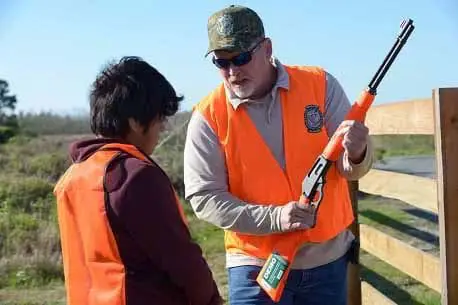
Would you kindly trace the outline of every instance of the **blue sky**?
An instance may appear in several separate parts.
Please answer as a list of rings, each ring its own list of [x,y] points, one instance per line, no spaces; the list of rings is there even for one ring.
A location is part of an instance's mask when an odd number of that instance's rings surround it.
[[[54,1],[0,0],[0,77],[9,81],[11,91],[18,96],[18,110],[33,111],[43,110],[64,113],[88,111],[88,88],[101,67],[108,61],[126,55],[141,56],[161,71],[185,98],[182,109],[187,110],[221,81],[210,59],[203,56],[207,47],[206,21],[211,13],[229,4],[240,4],[249,6],[258,12],[264,21],[267,35],[273,40],[274,54],[285,64],[320,65],[338,78],[352,101],[366,86],[393,43],[403,18],[412,18],[417,27],[380,86],[376,104],[416,98],[430,97],[434,87],[458,86],[458,0],[448,0],[324,1],[200,1],[110,1],[94,0]]]

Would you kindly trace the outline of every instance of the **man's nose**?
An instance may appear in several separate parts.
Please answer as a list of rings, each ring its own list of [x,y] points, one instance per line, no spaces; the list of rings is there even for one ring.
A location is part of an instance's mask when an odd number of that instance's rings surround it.
[[[236,66],[235,66],[232,62],[228,68],[228,72],[230,76],[235,76],[240,73],[240,67]]]

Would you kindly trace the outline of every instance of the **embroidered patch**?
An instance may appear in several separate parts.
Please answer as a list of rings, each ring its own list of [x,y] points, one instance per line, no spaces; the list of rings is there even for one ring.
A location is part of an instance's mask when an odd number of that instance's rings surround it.
[[[224,35],[227,36],[234,32],[234,21],[231,17],[227,15],[222,15],[224,16],[219,17],[217,24],[217,30],[220,35]]]
[[[315,133],[320,132],[322,128],[323,124],[323,116],[318,106],[316,105],[308,105],[305,107],[304,114],[304,121],[307,128],[308,132]]]

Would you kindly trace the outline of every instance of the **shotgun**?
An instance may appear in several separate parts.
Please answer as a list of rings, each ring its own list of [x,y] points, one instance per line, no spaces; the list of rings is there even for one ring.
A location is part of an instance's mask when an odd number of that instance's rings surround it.
[[[314,212],[314,222],[311,227],[315,227],[318,210],[323,197],[323,186],[326,180],[326,174],[333,163],[337,161],[343,150],[342,142],[344,136],[334,133],[322,153],[316,160],[314,164],[305,177],[302,183],[302,193],[300,196],[299,202],[303,204],[310,205]],[[395,42],[383,62],[379,67],[366,89],[360,95],[347,114],[344,120],[354,120],[363,122],[367,112],[375,99],[377,92],[377,88],[412,32],[415,28],[411,19],[404,19],[401,24],[401,28]],[[290,269],[290,264],[296,253],[300,245],[295,245],[290,253],[282,253],[274,252],[270,254],[257,277],[258,283],[274,302],[278,302],[281,298]]]

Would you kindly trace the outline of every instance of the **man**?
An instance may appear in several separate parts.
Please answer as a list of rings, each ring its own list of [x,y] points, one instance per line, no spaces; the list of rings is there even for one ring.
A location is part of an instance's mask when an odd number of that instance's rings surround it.
[[[124,57],[117,63],[109,66],[101,72],[93,84],[90,96],[90,124],[96,138],[72,143],[70,152],[73,163],[55,186],[57,201],[67,299],[68,305],[133,305],[137,304],[200,305],[221,304],[221,299],[210,270],[202,256],[200,247],[192,242],[181,207],[167,175],[149,156],[153,151],[166,118],[175,114],[182,97],[177,97],[173,88],[164,76],[146,62],[136,57]]]
[[[337,80],[329,73],[317,67],[283,65],[278,59],[272,56],[272,41],[265,35],[262,20],[253,10],[240,6],[231,6],[214,13],[208,20],[209,53],[224,82],[195,106],[188,128],[184,156],[185,194],[197,216],[225,230],[226,265],[228,270],[230,304],[273,304],[271,299],[261,288],[256,279],[267,258],[278,247],[293,248],[298,241],[300,246],[291,263],[291,271],[279,304],[346,304],[346,271],[354,236],[347,228],[354,221],[346,180],[357,180],[367,173],[372,163],[372,147],[368,139],[368,129],[362,123],[343,120],[350,107],[350,103]],[[315,215],[309,206],[298,203],[302,180],[334,132],[343,136],[344,151],[337,162],[329,169],[315,228],[311,228]]]

